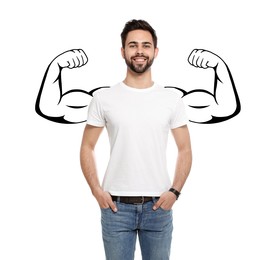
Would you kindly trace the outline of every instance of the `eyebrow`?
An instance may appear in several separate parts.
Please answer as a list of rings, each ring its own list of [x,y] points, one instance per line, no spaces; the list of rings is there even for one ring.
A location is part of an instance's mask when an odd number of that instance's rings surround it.
[[[138,44],[140,43],[136,41],[132,41],[128,43],[128,45],[131,44]],[[145,44],[152,45],[152,43],[150,42],[142,42],[139,44]]]

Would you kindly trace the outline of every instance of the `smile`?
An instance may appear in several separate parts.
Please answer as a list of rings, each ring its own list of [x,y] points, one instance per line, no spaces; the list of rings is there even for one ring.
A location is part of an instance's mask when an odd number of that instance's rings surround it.
[[[137,62],[145,62],[147,60],[144,58],[134,58],[133,60]]]

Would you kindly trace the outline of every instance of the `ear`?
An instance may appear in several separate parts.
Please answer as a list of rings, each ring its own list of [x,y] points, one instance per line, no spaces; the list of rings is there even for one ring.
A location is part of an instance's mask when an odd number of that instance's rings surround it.
[[[121,54],[124,59],[125,57],[125,51],[123,47],[121,47]]]
[[[155,59],[157,57],[159,50],[158,48],[155,48],[154,55]]]

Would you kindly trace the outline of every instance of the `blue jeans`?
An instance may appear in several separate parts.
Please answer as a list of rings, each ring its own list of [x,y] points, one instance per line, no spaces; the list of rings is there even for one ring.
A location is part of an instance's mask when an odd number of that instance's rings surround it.
[[[139,239],[142,257],[143,260],[168,260],[170,256],[170,251],[172,236],[173,225],[172,216],[172,210],[164,210],[160,208],[155,211],[151,208],[156,201],[154,197],[153,201],[147,202],[143,204],[125,204],[117,201],[116,203],[118,210],[115,214],[110,208],[105,209],[101,209],[101,216],[102,232],[106,258],[108,260],[133,260],[134,256],[137,234]]]

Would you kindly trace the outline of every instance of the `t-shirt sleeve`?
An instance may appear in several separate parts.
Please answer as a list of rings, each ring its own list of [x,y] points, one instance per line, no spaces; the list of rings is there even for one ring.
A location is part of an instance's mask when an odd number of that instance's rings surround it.
[[[188,122],[188,118],[186,113],[185,106],[182,99],[180,98],[177,103],[175,109],[173,111],[170,123],[170,128],[173,129],[187,124]]]
[[[104,112],[100,102],[99,99],[98,95],[95,95],[92,99],[89,105],[87,119],[87,124],[99,127],[101,127],[105,126],[105,121]]]

